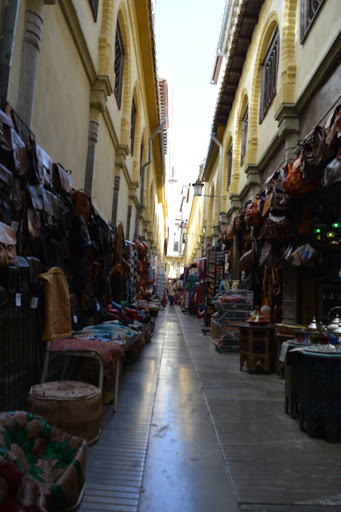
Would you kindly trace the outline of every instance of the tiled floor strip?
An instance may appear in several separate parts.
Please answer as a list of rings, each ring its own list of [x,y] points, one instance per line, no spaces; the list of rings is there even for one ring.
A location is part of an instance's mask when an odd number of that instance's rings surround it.
[[[101,435],[97,443],[89,447],[86,475],[86,487],[83,500],[79,508],[79,512],[137,512],[147,448],[159,371],[164,341],[164,334],[166,322],[166,311],[164,315],[156,324],[155,333],[150,344],[144,346],[142,350],[146,352],[146,357],[138,358],[124,367],[120,386],[118,411],[113,415],[111,406],[104,406]],[[148,391],[140,390],[139,374],[142,382],[148,381]],[[135,393],[130,379],[136,379],[136,391]],[[149,378],[141,377],[147,372]]]

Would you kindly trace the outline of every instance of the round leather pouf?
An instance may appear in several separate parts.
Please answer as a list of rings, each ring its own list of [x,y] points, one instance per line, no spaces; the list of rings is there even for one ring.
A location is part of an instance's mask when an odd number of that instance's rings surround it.
[[[71,434],[86,439],[90,445],[99,438],[102,410],[101,393],[99,388],[93,385],[78,381],[55,381],[35,385],[31,387],[27,401],[27,410],[44,418],[51,424]]]

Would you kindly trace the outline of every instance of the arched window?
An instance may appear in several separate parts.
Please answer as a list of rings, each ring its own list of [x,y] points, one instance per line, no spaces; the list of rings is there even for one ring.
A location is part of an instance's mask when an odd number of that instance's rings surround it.
[[[300,28],[300,40],[301,44],[302,44],[319,10],[322,5],[324,0],[301,0],[301,5]]]
[[[247,149],[247,143],[248,123],[248,105],[247,105],[242,119],[241,134],[241,141],[240,158],[240,162],[241,166],[243,164]]]
[[[134,96],[132,99],[131,118],[131,130],[130,134],[131,140],[131,154],[133,157],[134,152],[135,134],[136,120],[136,116],[137,112],[135,103]]]
[[[227,159],[227,191],[228,191],[230,186],[232,175],[232,171],[233,153],[233,147],[231,143],[231,146],[228,152]]]
[[[118,104],[119,108],[121,108],[122,95],[123,85],[124,63],[125,56],[125,52],[119,22],[117,21],[116,33],[115,46],[115,59],[114,63],[115,79],[115,83],[114,90],[115,94]]]
[[[276,90],[279,54],[279,32],[277,27],[272,37],[265,55],[261,69],[261,90],[259,120],[260,124],[262,122],[274,96],[276,95]]]

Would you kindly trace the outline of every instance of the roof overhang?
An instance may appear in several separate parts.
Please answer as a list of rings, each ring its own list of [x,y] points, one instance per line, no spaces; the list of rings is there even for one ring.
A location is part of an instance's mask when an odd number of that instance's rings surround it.
[[[233,104],[246,58],[247,52],[253,36],[254,29],[258,22],[258,16],[265,0],[242,0],[240,6],[239,10],[231,29],[231,42],[227,51],[227,61],[223,79],[216,106],[212,127],[212,132],[215,133],[217,138],[221,141]],[[208,178],[218,154],[218,148],[214,142],[210,140],[204,174],[204,179]]]

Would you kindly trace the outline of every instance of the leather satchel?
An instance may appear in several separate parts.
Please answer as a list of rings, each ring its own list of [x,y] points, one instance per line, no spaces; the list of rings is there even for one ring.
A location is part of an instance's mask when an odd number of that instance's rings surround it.
[[[4,166],[0,164],[0,207],[1,207],[8,211],[10,210],[12,201],[12,192],[14,189],[14,177],[12,173]]]
[[[25,144],[15,130],[12,119],[0,110],[0,159],[7,169],[18,175],[22,175],[26,173],[28,166],[28,157]]]
[[[264,224],[264,218],[262,214],[263,204],[263,200],[259,194],[257,194],[253,201],[246,206],[245,215],[245,220],[248,226],[249,227],[253,226],[254,228],[258,228]]]
[[[241,256],[239,264],[239,269],[240,271],[244,271],[248,273],[251,272],[255,264],[254,255],[254,249],[252,248],[246,252]]]
[[[233,223],[229,223],[226,228],[225,235],[225,239],[228,241],[233,241],[234,237]]]
[[[302,143],[301,162],[301,167],[302,177],[309,182],[314,182],[321,179],[321,174],[323,169],[324,163],[328,161],[328,150],[326,142],[326,130],[322,127],[318,125],[306,136]]]
[[[52,177],[53,175],[52,170],[52,166],[53,162],[50,156],[36,143],[36,152],[38,163],[38,172],[40,179],[41,184],[47,187],[52,187],[53,183]]]
[[[294,200],[292,196],[287,192],[283,184],[280,180],[276,180],[273,186],[272,197],[270,207],[270,211],[272,214],[280,216],[288,214],[292,212],[294,204]]]
[[[6,267],[12,264],[15,264],[17,258],[16,251],[16,245],[17,241],[15,232],[11,227],[4,223],[0,222],[0,267]]]
[[[27,227],[31,240],[38,239],[41,235],[41,230],[42,226],[40,214],[39,210],[32,209],[28,209],[27,212]]]
[[[60,217],[60,210],[58,198],[55,194],[44,188],[43,189],[43,195],[44,215],[44,219],[46,223],[50,228],[54,229],[58,229],[58,225]]]
[[[286,191],[293,197],[297,199],[304,197],[308,193],[318,188],[318,183],[312,183],[303,178],[301,167],[301,152],[300,156],[294,160],[293,165],[289,162],[286,164],[285,169],[287,171],[287,175],[283,182],[283,185]]]
[[[79,190],[77,190],[71,194],[71,198],[74,206],[74,216],[76,216],[81,215],[86,223],[87,224],[88,223],[90,219],[91,207],[91,203],[89,198],[83,191]]]
[[[265,221],[263,225],[259,234],[259,239],[262,240],[277,242],[281,242],[290,238],[292,234],[292,224],[288,217],[276,217],[269,213],[269,217]]]
[[[71,172],[66,170],[58,163],[53,163],[53,186],[55,190],[59,193],[64,194],[62,193],[70,194],[72,190],[72,184],[70,176]]]
[[[338,105],[333,112],[327,121],[326,126],[326,132],[327,134],[326,139],[326,143],[328,147],[329,151],[333,152],[335,154],[338,150],[341,144],[341,105]]]
[[[15,263],[9,265],[8,284],[8,291],[11,293],[19,292],[23,294],[28,292],[29,286],[29,264],[26,258],[21,256],[17,256]]]
[[[10,188],[14,186],[14,179],[13,175],[4,165],[0,164],[0,187],[3,186],[7,186],[5,187]]]
[[[340,148],[337,155],[327,166],[324,170],[322,181],[322,189],[327,195],[328,201],[334,204],[340,204],[341,184],[341,148]]]
[[[44,208],[43,195],[43,186],[41,185],[29,185],[28,183],[26,184],[28,193],[31,201],[32,208],[33,208],[37,210],[43,210]]]

